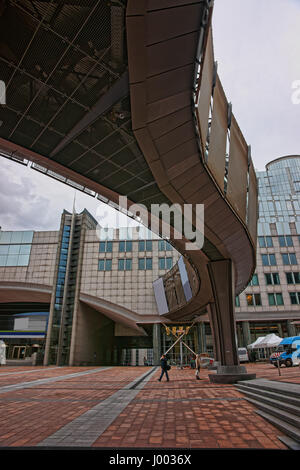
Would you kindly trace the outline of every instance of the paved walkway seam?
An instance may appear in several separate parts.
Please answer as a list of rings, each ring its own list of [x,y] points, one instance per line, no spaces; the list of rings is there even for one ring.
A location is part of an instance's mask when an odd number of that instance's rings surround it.
[[[80,372],[72,374],[68,374],[63,376],[52,377],[48,378],[35,380],[30,382],[24,382],[16,384],[0,387],[0,393],[5,393],[16,390],[21,389],[34,387],[38,385],[42,385],[48,383],[55,382],[68,379],[91,374],[106,370],[111,369],[111,367],[99,367],[101,368],[94,369],[87,371]]]
[[[39,369],[32,369],[25,371],[24,370],[16,372],[17,371],[11,372],[3,372],[5,373],[0,372],[0,377],[11,375],[16,375],[33,373],[40,372],[44,371],[47,372],[50,370],[54,370],[60,368],[64,368],[61,366],[55,366],[55,367]]]
[[[155,366],[150,372],[148,371],[106,399],[102,401],[94,407],[64,426],[56,432],[37,444],[38,447],[90,447],[102,434],[139,393],[141,389],[132,389],[138,382],[142,388],[150,380],[157,370]]]

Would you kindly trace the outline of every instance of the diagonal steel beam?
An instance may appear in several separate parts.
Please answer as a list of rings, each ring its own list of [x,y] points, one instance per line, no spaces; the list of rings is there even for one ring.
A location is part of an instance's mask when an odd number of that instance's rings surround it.
[[[50,157],[54,156],[73,140],[116,103],[127,96],[129,93],[129,86],[128,71],[126,71],[120,78],[98,101],[84,117],[78,122],[58,145],[54,149],[51,153]]]

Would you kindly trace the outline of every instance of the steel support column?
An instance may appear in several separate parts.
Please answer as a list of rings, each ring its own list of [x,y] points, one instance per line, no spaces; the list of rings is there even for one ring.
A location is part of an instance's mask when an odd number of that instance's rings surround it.
[[[227,259],[208,263],[208,270],[213,292],[214,299],[214,303],[210,304],[210,318],[214,333],[214,340],[216,359],[220,364],[217,368],[217,373],[209,375],[210,381],[214,383],[233,383],[242,380],[247,380],[255,378],[255,374],[247,374],[245,366],[240,366],[237,351],[234,306],[234,282],[232,261]]]

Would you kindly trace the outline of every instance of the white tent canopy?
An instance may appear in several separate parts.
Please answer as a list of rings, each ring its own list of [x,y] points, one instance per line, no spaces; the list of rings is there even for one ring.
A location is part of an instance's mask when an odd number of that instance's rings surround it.
[[[251,344],[247,346],[252,349],[260,348],[261,347],[260,344],[265,340],[265,336],[262,336],[258,338],[257,339],[254,343],[251,343]]]
[[[275,347],[279,345],[283,338],[280,337],[272,333],[266,336],[260,346],[261,347],[266,348],[270,348]]]
[[[252,349],[266,348],[270,348],[278,346],[282,340],[282,338],[281,338],[276,335],[272,333],[268,335],[259,337],[255,342],[247,346]]]

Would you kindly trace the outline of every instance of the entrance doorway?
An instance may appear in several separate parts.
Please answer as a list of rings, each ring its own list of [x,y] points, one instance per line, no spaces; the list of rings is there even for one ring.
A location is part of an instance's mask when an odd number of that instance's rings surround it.
[[[164,325],[164,329],[162,331],[162,346],[163,352],[167,352],[167,356],[171,365],[182,366],[182,367],[191,366],[193,367],[195,357],[193,352],[198,350],[198,344],[196,332],[196,328],[193,328],[195,324],[192,324],[188,326],[169,326]],[[182,341],[176,341],[182,334]]]

